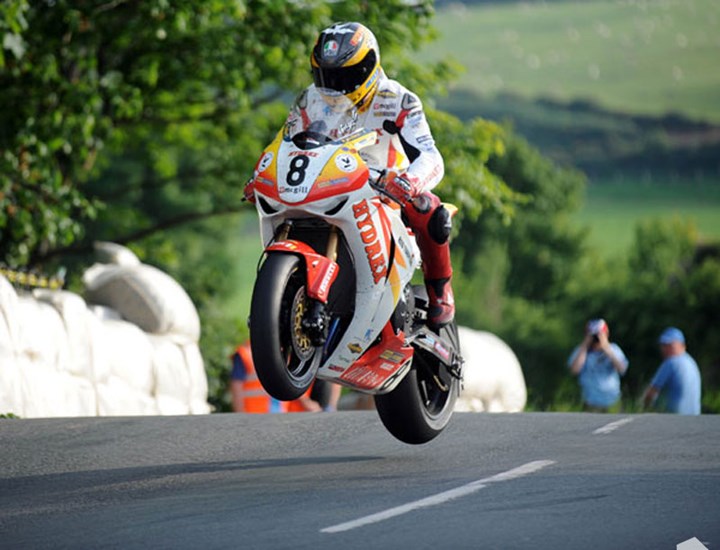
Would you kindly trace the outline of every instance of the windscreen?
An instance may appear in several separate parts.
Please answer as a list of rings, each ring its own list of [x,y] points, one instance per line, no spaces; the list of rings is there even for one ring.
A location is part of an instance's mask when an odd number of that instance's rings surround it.
[[[340,140],[358,130],[357,123],[357,110],[344,95],[334,91],[311,86],[298,96],[293,105],[284,127],[284,139],[290,139],[303,132],[307,132],[315,139],[322,141]]]

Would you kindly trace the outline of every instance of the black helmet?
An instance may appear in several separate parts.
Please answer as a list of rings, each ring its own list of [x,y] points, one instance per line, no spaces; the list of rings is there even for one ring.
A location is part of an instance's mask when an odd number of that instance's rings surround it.
[[[379,50],[375,36],[368,28],[358,22],[337,23],[321,32],[312,52],[311,63],[314,82],[316,87],[332,90],[344,94],[354,105],[361,106],[371,100],[377,88],[381,71]]]

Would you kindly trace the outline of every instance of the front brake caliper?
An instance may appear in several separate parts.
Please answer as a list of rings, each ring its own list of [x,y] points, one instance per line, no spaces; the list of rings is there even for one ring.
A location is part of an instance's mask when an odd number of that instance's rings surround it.
[[[325,308],[325,304],[316,300],[310,300],[310,305],[309,310],[302,320],[302,328],[307,334],[314,346],[319,346],[324,345],[327,339],[328,327],[328,317]]]

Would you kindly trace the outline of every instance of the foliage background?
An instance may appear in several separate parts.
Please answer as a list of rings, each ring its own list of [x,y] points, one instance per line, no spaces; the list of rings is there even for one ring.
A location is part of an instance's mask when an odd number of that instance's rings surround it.
[[[513,128],[561,172],[570,166],[585,173],[581,201],[571,192],[563,211],[545,212],[547,219],[517,241],[527,213],[520,211],[510,228],[491,228],[489,240],[504,242],[476,259],[476,272],[500,274],[481,300],[486,313],[462,312],[464,322],[487,327],[503,335],[519,355],[530,384],[532,407],[567,410],[579,408],[577,383],[567,376],[564,365],[570,350],[582,338],[582,326],[589,317],[602,316],[609,320],[612,336],[624,349],[632,365],[623,383],[625,409],[637,410],[636,400],[658,365],[657,335],[664,325],[677,325],[687,333],[690,352],[697,358],[703,375],[705,411],[717,411],[717,385],[720,360],[715,329],[720,319],[717,286],[720,228],[720,131],[717,125],[720,102],[720,75],[713,68],[720,53],[720,7],[710,0],[667,2],[530,2],[473,0],[462,2],[437,1],[439,39],[420,53],[425,60],[455,58],[468,69],[451,85],[449,95],[439,99],[438,106],[464,119],[478,112]],[[567,262],[556,284],[547,283],[547,269],[526,263],[511,249],[521,244],[526,251],[537,250],[540,266]],[[541,177],[528,209],[539,208],[550,173],[531,169]],[[555,239],[555,226],[560,221],[569,228],[560,232],[578,247],[547,248]],[[491,161],[490,168],[516,186],[517,178],[507,172],[509,163]],[[517,292],[516,276],[524,274],[529,287]],[[547,187],[564,188],[556,180]]]

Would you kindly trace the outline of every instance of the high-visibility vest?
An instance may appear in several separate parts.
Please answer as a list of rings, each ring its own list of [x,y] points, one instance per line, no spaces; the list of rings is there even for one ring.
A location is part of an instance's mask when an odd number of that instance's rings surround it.
[[[243,412],[251,413],[287,412],[287,404],[273,399],[265,390],[257,376],[254,366],[250,347],[247,343],[237,347],[236,351],[245,367],[246,375],[243,385]]]

